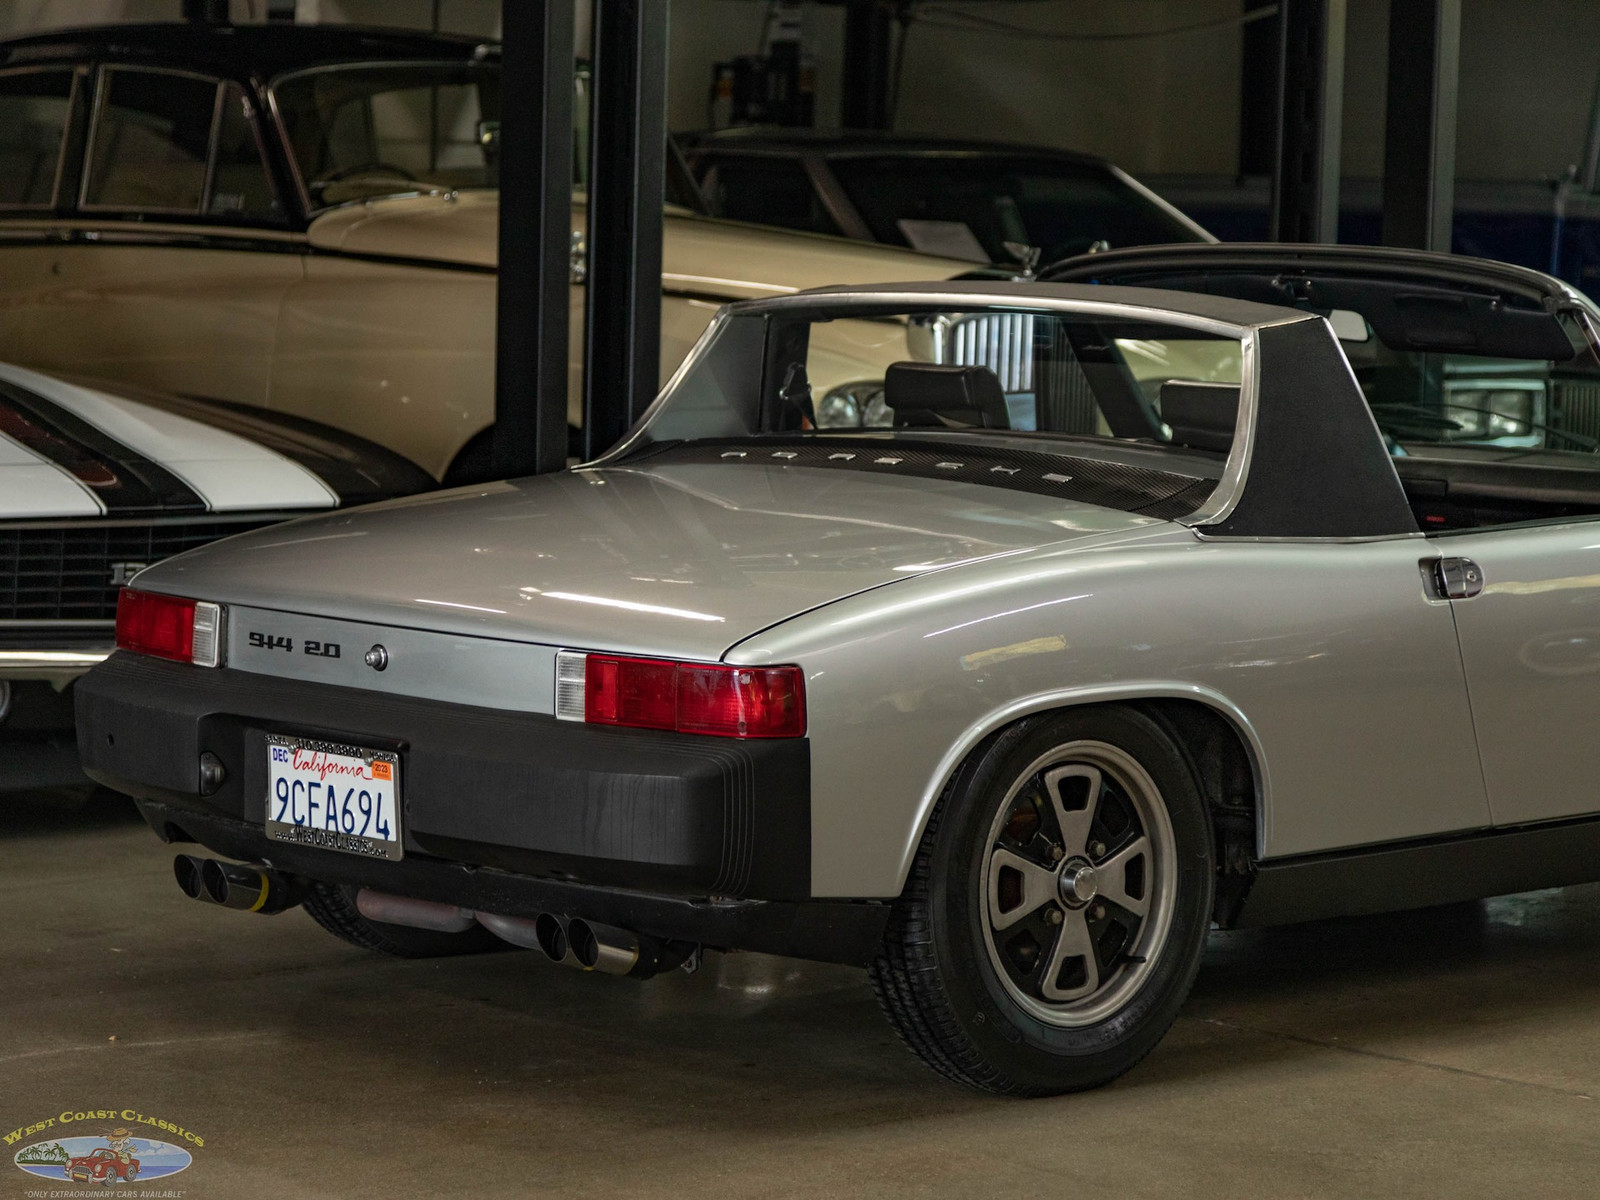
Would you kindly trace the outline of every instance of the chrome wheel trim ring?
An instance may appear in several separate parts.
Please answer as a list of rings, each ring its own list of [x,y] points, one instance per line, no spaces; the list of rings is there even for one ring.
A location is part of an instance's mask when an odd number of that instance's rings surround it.
[[[1121,748],[1095,739],[1065,743],[1043,754],[1018,775],[995,812],[986,837],[978,903],[984,940],[991,967],[1010,999],[1039,1022],[1059,1028],[1078,1028],[1099,1023],[1123,1008],[1148,982],[1169,937],[1176,900],[1176,846],[1170,817],[1157,785],[1140,763]],[[1056,1003],[1028,993],[1016,984],[996,942],[991,907],[1000,837],[1020,793],[1046,772],[1085,767],[1110,777],[1133,811],[1151,845],[1145,890],[1149,907],[1131,946],[1122,950],[1123,961],[1085,997]]]

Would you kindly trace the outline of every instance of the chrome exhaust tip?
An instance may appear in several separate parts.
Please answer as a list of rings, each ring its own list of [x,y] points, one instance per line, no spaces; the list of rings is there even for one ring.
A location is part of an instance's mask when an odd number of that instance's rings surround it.
[[[558,919],[548,914],[541,915],[538,919],[483,912],[474,914],[477,922],[500,938],[516,946],[540,951],[557,962],[563,961],[566,949],[564,928]]]
[[[570,947],[568,928],[561,918],[549,913],[543,913],[537,917],[534,924],[536,941],[538,946],[552,962],[560,963],[567,959]]]
[[[640,956],[640,938],[627,930],[574,918],[567,925],[567,940],[576,962],[582,969],[617,975],[626,975],[632,972],[638,964]]]
[[[300,905],[304,897],[300,885],[269,869],[208,859],[200,861],[200,879],[205,898],[224,907],[265,914],[275,914]]]
[[[190,899],[212,902],[212,898],[205,888],[202,878],[202,870],[206,860],[194,855],[178,854],[173,859],[173,870],[176,882],[182,892]]]

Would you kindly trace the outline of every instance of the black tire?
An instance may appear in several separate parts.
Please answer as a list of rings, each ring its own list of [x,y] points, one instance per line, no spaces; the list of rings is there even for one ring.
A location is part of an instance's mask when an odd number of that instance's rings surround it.
[[[1215,883],[1214,852],[1208,810],[1186,754],[1154,720],[1131,708],[1107,706],[1067,710],[1022,720],[991,738],[963,763],[930,819],[871,973],[875,996],[903,1041],[940,1075],[973,1088],[1013,1096],[1051,1095],[1103,1085],[1139,1063],[1171,1026],[1194,981],[1209,930]],[[1034,919],[1057,931],[1052,945],[1035,942],[1033,975],[1023,969]],[[1014,834],[1040,859],[1023,873],[1010,867]],[[1067,955],[1067,927],[1080,920],[1090,957]],[[1106,823],[1134,814],[1117,847],[1107,848]],[[1075,829],[1086,838],[1083,856],[1056,855]],[[1082,807],[1068,811],[1067,789],[1080,774],[1084,779]],[[1030,987],[1062,993],[1089,987],[1081,999],[1059,1002]],[[1056,893],[1029,908],[1046,891],[1034,884],[1053,870]],[[1099,847],[1105,900],[1095,892],[1094,847]],[[1089,898],[1081,902],[1072,882],[1082,876]],[[1017,922],[1018,934],[996,930],[1001,919]],[[1123,911],[1110,896],[1132,904]]]
[[[493,427],[481,431],[466,443],[446,470],[440,485],[447,488],[490,482],[503,477],[495,472],[493,462]],[[567,454],[569,458],[584,458],[582,431],[578,427],[568,424]]]
[[[311,884],[311,893],[304,903],[305,910],[325,930],[358,947],[402,958],[427,958],[491,952],[512,949],[510,945],[478,925],[457,933],[433,931],[373,921],[361,915],[355,903],[356,888],[322,882]]]

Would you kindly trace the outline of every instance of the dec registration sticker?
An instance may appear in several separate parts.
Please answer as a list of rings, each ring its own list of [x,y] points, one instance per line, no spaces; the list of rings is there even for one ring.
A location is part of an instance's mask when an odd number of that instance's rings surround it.
[[[265,832],[272,839],[370,857],[397,860],[402,858],[398,800],[399,760],[395,753],[305,739],[267,735],[267,806]]]

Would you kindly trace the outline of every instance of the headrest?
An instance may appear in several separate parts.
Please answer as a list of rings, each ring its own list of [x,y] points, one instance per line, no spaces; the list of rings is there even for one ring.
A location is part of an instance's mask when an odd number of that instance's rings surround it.
[[[1160,390],[1161,419],[1172,429],[1171,442],[1177,445],[1226,453],[1231,450],[1240,400],[1239,385],[1208,382],[1169,380],[1162,383]]]
[[[991,369],[977,365],[944,365],[904,361],[890,364],[885,373],[884,403],[894,412],[896,426],[935,426],[956,424],[996,429],[1010,429],[1010,424],[1005,395],[999,379]]]

